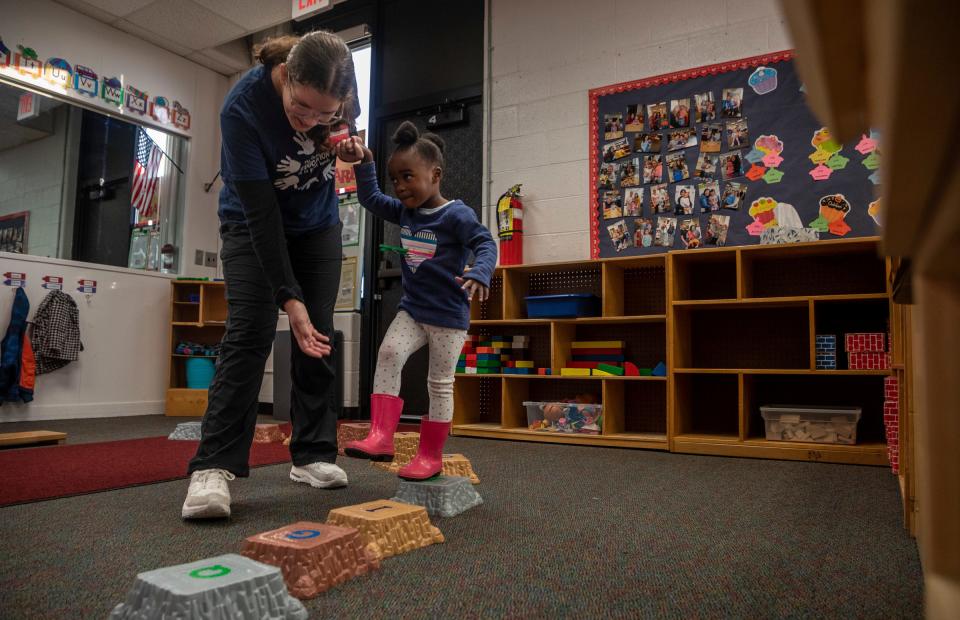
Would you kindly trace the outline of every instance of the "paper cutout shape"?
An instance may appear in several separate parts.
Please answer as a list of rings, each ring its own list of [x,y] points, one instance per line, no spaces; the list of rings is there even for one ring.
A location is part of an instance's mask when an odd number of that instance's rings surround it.
[[[816,150],[808,156],[812,163],[817,164],[823,164],[827,162],[830,158],[831,154],[821,149]]]
[[[774,210],[775,218],[778,226],[785,228],[792,228],[803,229],[802,221],[794,206],[788,203],[779,202]]]
[[[99,93],[99,79],[97,73],[87,67],[77,64],[74,68],[74,80],[73,87],[77,92],[90,97],[97,97]]]
[[[872,174],[867,177],[874,185],[880,184],[881,180],[880,173],[879,169]]]
[[[868,208],[868,213],[873,219],[878,226],[882,226],[882,216],[881,199],[879,198],[874,201],[869,203]]]
[[[759,236],[762,234],[766,227],[764,224],[757,220],[754,220],[753,222],[745,227],[748,233],[752,236]]]
[[[880,166],[880,157],[878,151],[874,150],[862,161],[863,166],[869,170],[877,170]]]
[[[815,131],[811,140],[811,145],[819,150],[825,151],[830,154],[840,151],[843,145],[834,140],[829,129],[823,126],[820,130]]]
[[[46,61],[44,72],[44,77],[47,82],[56,87],[65,90],[71,88],[73,81],[73,71],[71,65],[65,60],[61,58],[51,58]]]
[[[860,141],[854,149],[864,155],[874,151],[877,147],[877,141],[872,138],[863,135]]]
[[[148,94],[139,90],[132,85],[128,85],[126,93],[126,106],[129,111],[142,115],[146,114],[148,110]]]
[[[778,84],[777,74],[777,70],[773,68],[760,66],[752,73],[748,79],[748,85],[759,95],[764,95],[769,93],[776,89]]]
[[[817,230],[822,233],[826,233],[828,230],[828,221],[822,216],[820,216],[815,219],[809,223],[809,227]]]
[[[783,151],[784,145],[777,135],[760,135],[755,142],[755,149],[765,154],[774,153],[780,153]]]
[[[750,216],[754,217],[755,223],[759,223],[764,227],[768,227],[777,225],[776,215],[775,210],[778,204],[776,200],[770,197],[762,197],[752,202],[751,206],[748,212]]]
[[[166,97],[158,95],[154,99],[150,104],[150,116],[159,122],[166,124],[170,122],[170,106],[169,101]]]
[[[829,179],[833,171],[825,165],[821,164],[809,172],[815,181],[823,181]]]
[[[774,168],[778,166],[783,162],[783,158],[779,154],[774,152],[771,152],[764,156],[762,161],[766,166],[770,168]]]
[[[763,158],[765,154],[761,151],[755,148],[747,153],[745,157],[749,161],[755,164],[759,163]]]
[[[773,168],[769,168],[762,178],[767,184],[779,183],[784,175],[783,171]]]
[[[842,219],[830,223],[828,228],[831,233],[839,236],[843,236],[847,234],[852,228]]]
[[[102,79],[101,94],[101,98],[107,103],[118,106],[122,106],[124,98],[124,93],[121,81],[116,77]]]
[[[822,232],[829,232],[842,237],[852,229],[844,220],[851,209],[851,205],[843,194],[831,194],[822,197],[819,202],[819,217],[810,224],[811,227],[816,228]]]
[[[777,226],[764,229],[761,235],[760,244],[764,245],[809,242],[819,241],[819,232],[812,228],[796,228],[781,226]]]
[[[43,74],[43,64],[39,59],[36,51],[31,48],[18,45],[17,47],[19,51],[14,55],[14,65],[17,72],[24,76],[39,80]]]
[[[839,153],[834,153],[825,164],[832,170],[839,170],[844,169],[849,161],[849,158],[845,157]]]
[[[763,177],[767,170],[766,168],[760,165],[753,165],[745,176],[752,181],[756,181]]]

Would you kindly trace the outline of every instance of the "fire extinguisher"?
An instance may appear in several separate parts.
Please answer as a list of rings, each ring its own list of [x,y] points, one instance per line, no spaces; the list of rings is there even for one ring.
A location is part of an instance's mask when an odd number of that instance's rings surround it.
[[[506,265],[523,264],[523,210],[521,188],[522,184],[516,184],[499,197],[497,208],[498,235],[500,239],[500,265]]]

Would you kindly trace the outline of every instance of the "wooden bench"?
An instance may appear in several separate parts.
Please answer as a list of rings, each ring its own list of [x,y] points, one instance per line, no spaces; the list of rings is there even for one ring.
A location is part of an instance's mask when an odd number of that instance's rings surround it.
[[[66,433],[50,431],[31,431],[27,432],[0,433],[0,447],[39,445],[53,443],[62,444],[66,439],[67,435]]]

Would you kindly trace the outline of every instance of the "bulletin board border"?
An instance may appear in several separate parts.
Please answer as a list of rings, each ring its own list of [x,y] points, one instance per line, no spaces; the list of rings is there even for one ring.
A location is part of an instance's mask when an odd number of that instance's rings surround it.
[[[598,196],[597,180],[600,161],[600,146],[598,137],[599,121],[599,99],[603,96],[711,75],[715,75],[795,59],[795,50],[784,50],[772,53],[688,69],[666,74],[594,88],[589,90],[590,178],[590,259],[600,259],[599,238],[600,219],[597,212]]]

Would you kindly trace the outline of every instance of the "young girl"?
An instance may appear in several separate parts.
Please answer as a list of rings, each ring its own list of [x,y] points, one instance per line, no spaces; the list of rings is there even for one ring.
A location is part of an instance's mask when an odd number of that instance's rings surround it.
[[[443,448],[453,415],[453,388],[455,369],[469,323],[469,303],[475,294],[485,301],[498,250],[488,230],[478,221],[474,211],[459,200],[446,200],[439,191],[444,167],[442,138],[430,133],[420,135],[413,123],[403,122],[392,138],[397,147],[387,165],[398,200],[384,195],[378,187],[372,153],[356,136],[337,145],[338,156],[347,163],[362,162],[355,167],[360,204],[376,215],[401,227],[402,246],[407,250],[402,267],[403,294],[398,313],[386,333],[379,352],[371,402],[371,430],[366,439],[348,443],[344,451],[350,456],[381,461],[393,460],[393,437],[404,404],[399,395],[402,369],[409,356],[426,344],[430,348],[430,365],[428,375],[429,415],[422,420],[418,453],[397,475],[408,480],[425,480],[441,473]],[[471,270],[464,274],[469,249],[477,258]]]

